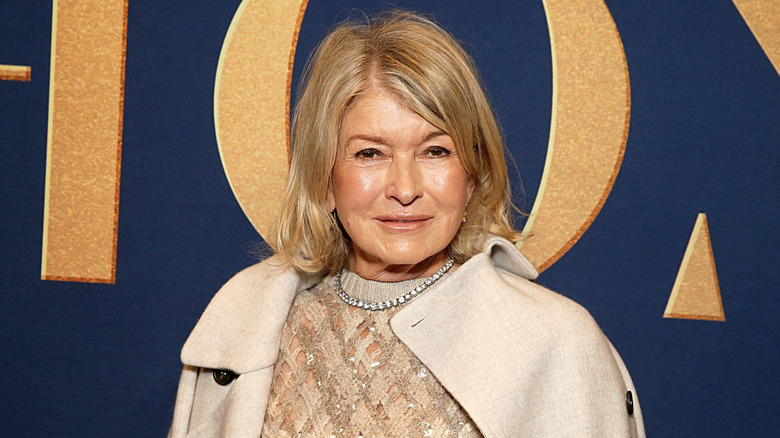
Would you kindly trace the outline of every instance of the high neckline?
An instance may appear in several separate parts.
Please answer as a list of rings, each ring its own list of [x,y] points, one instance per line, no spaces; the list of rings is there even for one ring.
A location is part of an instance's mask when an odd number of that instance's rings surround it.
[[[406,280],[397,282],[385,282],[366,279],[353,272],[347,270],[343,270],[341,280],[342,287],[349,296],[359,300],[371,302],[380,302],[392,300],[407,293],[418,286],[424,283],[427,278],[422,278]],[[444,274],[441,278],[442,280],[449,275],[451,271]]]

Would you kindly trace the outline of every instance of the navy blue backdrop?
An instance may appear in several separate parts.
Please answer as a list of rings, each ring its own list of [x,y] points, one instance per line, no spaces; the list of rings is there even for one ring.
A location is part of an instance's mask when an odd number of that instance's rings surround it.
[[[650,437],[772,436],[780,427],[778,384],[780,325],[777,314],[780,297],[777,172],[780,156],[780,78],[731,1],[607,1],[625,46],[631,83],[632,109],[625,159],[611,195],[590,229],[562,259],[542,274],[540,282],[571,297],[589,309],[621,353],[635,380]],[[180,366],[178,351],[212,295],[232,274],[255,261],[250,251],[262,241],[237,204],[225,177],[216,146],[213,121],[213,87],[219,52],[239,0],[129,1],[123,143],[116,285],[40,281],[52,10],[51,1],[4,0],[0,6],[0,63],[32,66],[31,82],[0,82],[0,435],[11,437],[70,436],[164,436],[169,424]],[[517,163],[524,191],[518,203],[529,212],[541,178],[549,133],[552,77],[548,34],[542,2],[497,0],[478,7],[474,2],[406,0],[395,5],[433,14],[474,54],[505,130],[507,143]],[[698,212],[707,213],[727,322],[662,319],[663,312]],[[303,21],[295,63],[294,87],[309,50],[330,26],[358,8],[370,12],[388,7],[381,1],[310,1]]]

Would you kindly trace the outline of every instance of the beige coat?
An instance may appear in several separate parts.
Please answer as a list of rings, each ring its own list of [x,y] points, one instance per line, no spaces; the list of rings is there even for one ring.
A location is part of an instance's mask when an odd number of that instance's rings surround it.
[[[390,321],[394,332],[454,396],[486,437],[644,437],[643,421],[633,385],[622,360],[587,311],[575,303],[530,281],[538,275],[533,267],[509,241],[494,237],[487,241],[486,250],[440,281],[438,285],[402,308]],[[315,285],[321,277],[303,277],[271,259],[248,268],[235,276],[216,294],[182,349],[183,368],[170,437],[259,437],[278,351],[281,331],[296,293]],[[212,377],[212,369],[229,369],[240,376],[223,387]],[[628,390],[633,394],[633,414],[629,415],[626,399]]]

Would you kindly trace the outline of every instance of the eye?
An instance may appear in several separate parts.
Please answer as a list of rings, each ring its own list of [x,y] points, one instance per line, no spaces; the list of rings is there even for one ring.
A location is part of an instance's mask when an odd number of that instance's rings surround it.
[[[442,157],[447,156],[451,154],[450,150],[444,147],[440,146],[433,146],[428,148],[427,148],[425,152],[427,156],[436,157]]]
[[[361,159],[375,159],[381,156],[381,152],[377,149],[373,148],[367,148],[359,151],[355,154],[355,157]]]

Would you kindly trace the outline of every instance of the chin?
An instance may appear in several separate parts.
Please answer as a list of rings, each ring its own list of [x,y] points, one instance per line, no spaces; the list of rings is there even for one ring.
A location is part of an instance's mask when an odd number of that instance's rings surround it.
[[[383,262],[392,265],[415,265],[423,262],[432,257],[436,256],[444,251],[444,249],[430,251],[419,251],[419,247],[412,251],[405,251],[400,249],[391,253],[386,253],[381,257]]]

